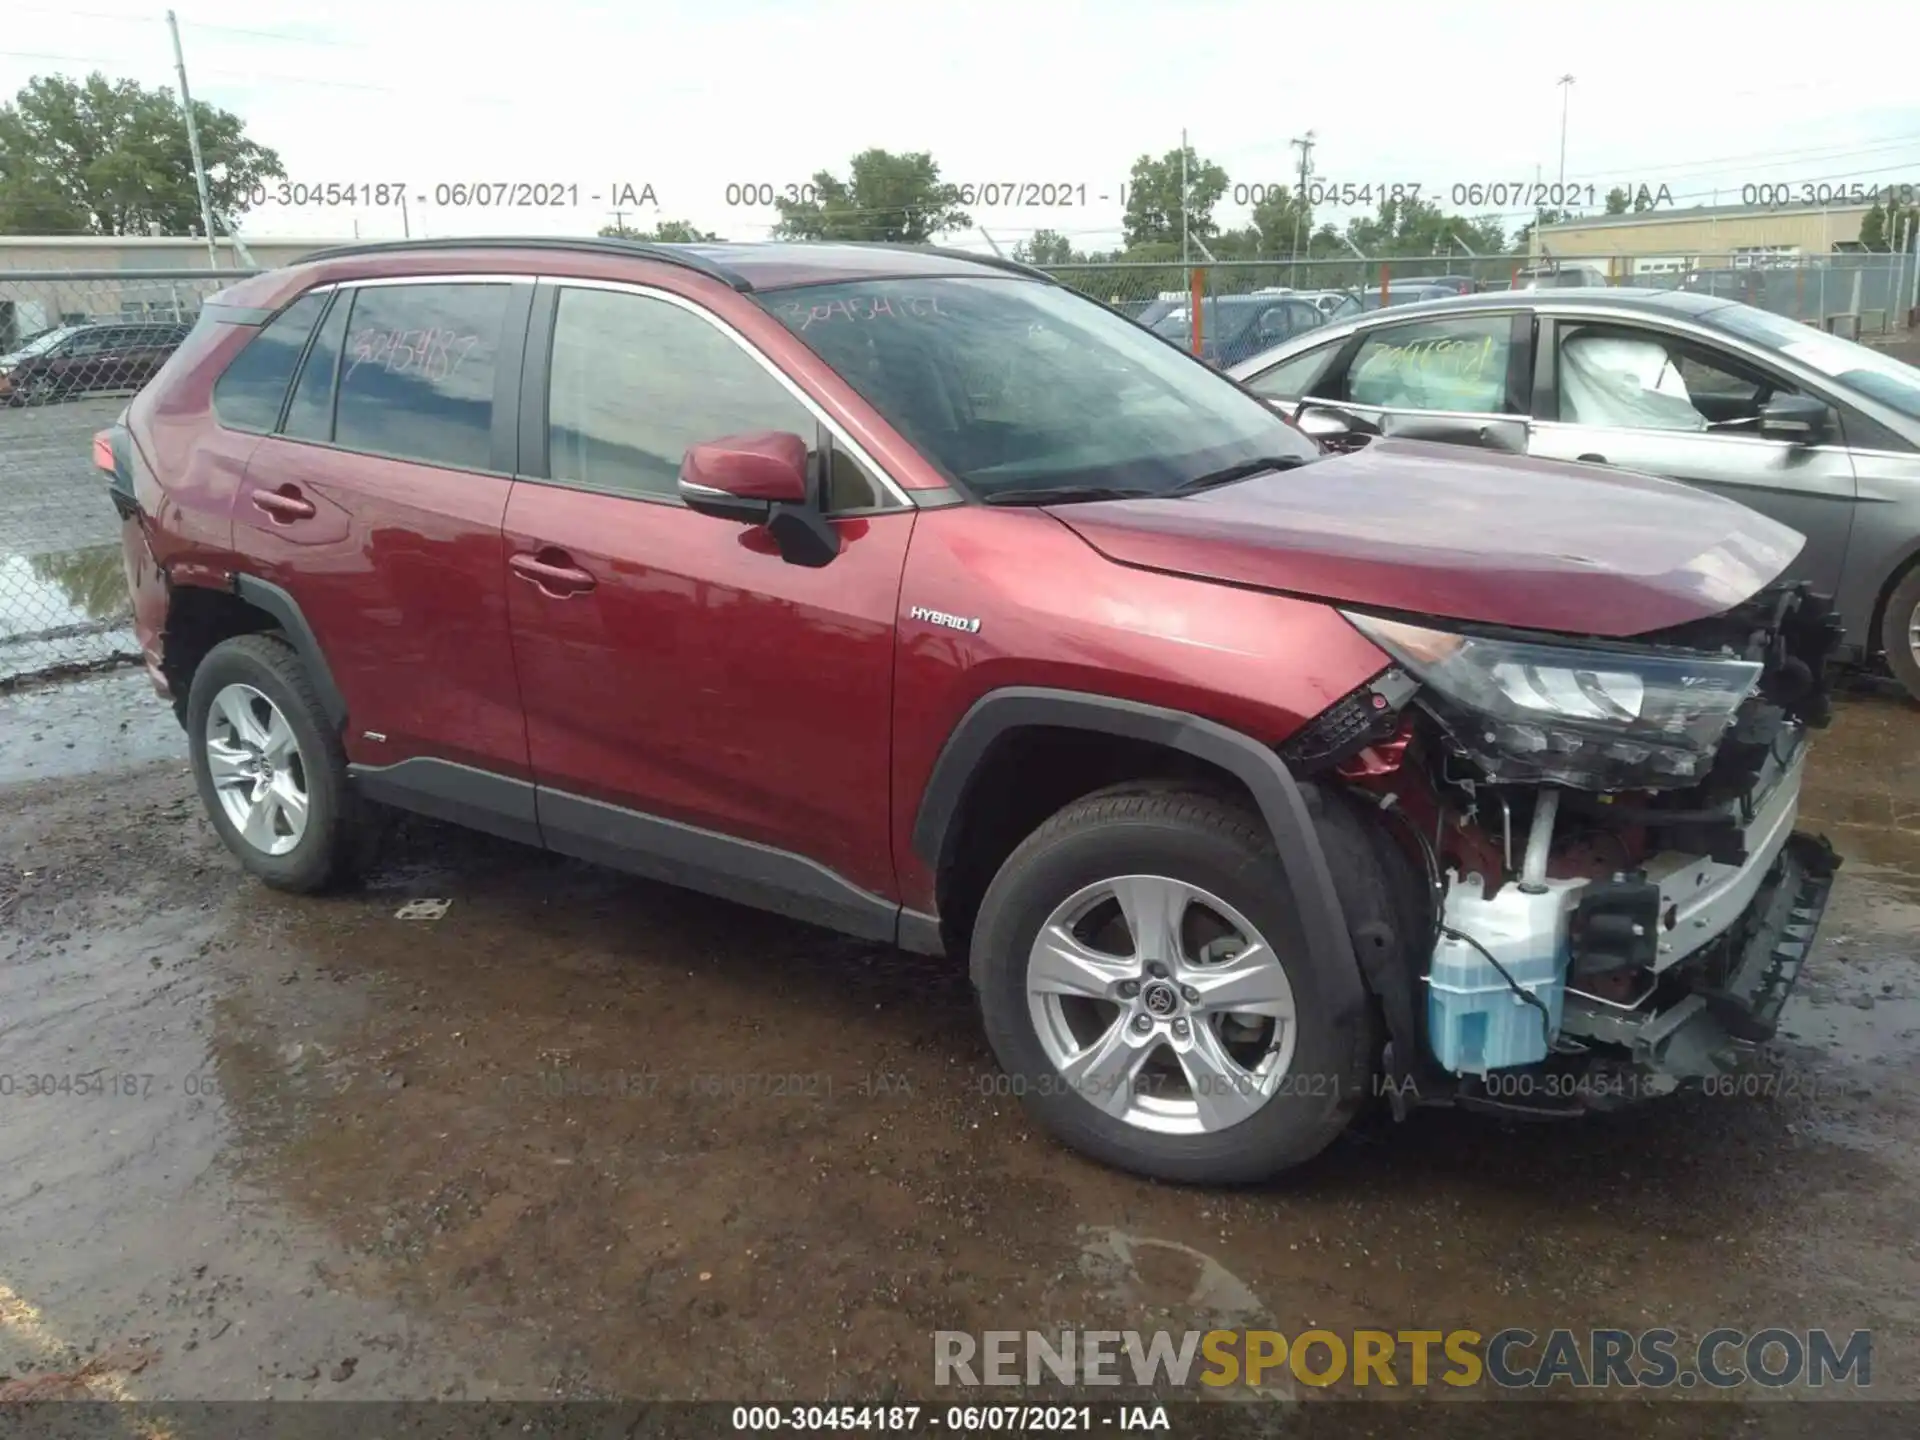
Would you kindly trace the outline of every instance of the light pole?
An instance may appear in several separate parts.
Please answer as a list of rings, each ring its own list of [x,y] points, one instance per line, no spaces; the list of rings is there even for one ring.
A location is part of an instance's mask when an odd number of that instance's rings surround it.
[[[1560,146],[1559,181],[1560,191],[1563,203],[1565,196],[1564,186],[1565,178],[1568,103],[1571,85],[1576,81],[1572,73],[1562,75],[1557,83],[1563,90],[1563,107]]]

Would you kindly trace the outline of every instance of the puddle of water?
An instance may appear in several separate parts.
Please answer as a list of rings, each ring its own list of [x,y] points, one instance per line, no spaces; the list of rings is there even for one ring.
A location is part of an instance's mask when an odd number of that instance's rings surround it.
[[[36,673],[55,665],[93,662],[119,655],[137,655],[138,647],[129,625],[131,610],[120,547],[114,543],[62,552],[0,555],[0,679]]]
[[[118,619],[129,613],[130,605],[120,545],[112,544],[54,553],[0,556],[0,640],[29,636],[39,631]]]

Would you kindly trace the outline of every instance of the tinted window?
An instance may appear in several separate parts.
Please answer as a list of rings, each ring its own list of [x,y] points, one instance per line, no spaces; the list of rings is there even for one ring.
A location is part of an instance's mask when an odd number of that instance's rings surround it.
[[[1245,382],[1255,393],[1268,397],[1290,399],[1299,398],[1309,394],[1340,350],[1340,341],[1324,345],[1276,365]]]
[[[1114,313],[1060,286],[1018,279],[942,277],[800,287],[766,294],[760,302],[831,366],[937,467],[983,494],[1095,484],[1157,491],[1243,461],[1278,456],[1315,459],[1318,448],[1239,387]]]
[[[308,336],[325,303],[326,295],[310,294],[300,298],[267,325],[232,360],[213,389],[213,405],[219,421],[230,428],[252,431],[270,431],[277,421],[295,367]]]
[[[1629,327],[1565,326],[1560,333],[1558,370],[1559,418],[1567,422],[1619,428],[1691,430],[1722,429],[1755,433],[1761,407],[1772,395],[1787,389],[1746,370],[1728,357],[1698,349],[1663,334]]]
[[[1377,329],[1363,340],[1349,368],[1346,399],[1354,403],[1400,409],[1508,413],[1507,383],[1512,321],[1508,315],[1493,315],[1416,322]]]
[[[491,436],[496,359],[509,288],[503,284],[424,284],[362,288],[354,291],[341,368],[333,439],[344,447],[451,468],[480,470],[492,468]]]
[[[283,430],[284,434],[297,438],[322,441],[331,439],[333,424],[333,401],[337,364],[342,347],[352,295],[342,293],[329,310],[314,338],[294,389]]]
[[[623,493],[672,497],[686,450],[691,445],[756,431],[783,431],[799,434],[812,449],[818,432],[814,418],[766,369],[708,320],[668,302],[628,293],[583,289],[561,289],[553,341],[549,404],[549,474],[555,479]]]
[[[824,508],[830,513],[867,509],[885,506],[888,498],[885,490],[866,467],[838,446],[833,446],[829,452]]]

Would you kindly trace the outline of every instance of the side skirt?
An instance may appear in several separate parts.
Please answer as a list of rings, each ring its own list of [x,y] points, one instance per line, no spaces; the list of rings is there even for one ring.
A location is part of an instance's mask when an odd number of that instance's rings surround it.
[[[653,879],[724,898],[857,937],[928,953],[941,953],[938,921],[863,889],[831,869],[801,855],[634,810],[442,760],[418,757],[387,766],[349,766],[350,778],[369,799]]]

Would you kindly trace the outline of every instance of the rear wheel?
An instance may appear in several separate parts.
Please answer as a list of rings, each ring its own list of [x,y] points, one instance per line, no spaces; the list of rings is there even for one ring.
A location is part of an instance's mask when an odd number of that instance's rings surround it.
[[[1096,794],[1062,809],[1015,850],[987,890],[973,936],[986,1030],[1012,1090],[1040,1123],[1074,1147],[1118,1167],[1178,1182],[1223,1183],[1260,1179],[1312,1158],[1338,1135],[1365,1099],[1374,1050],[1370,1016],[1338,1016],[1331,998],[1339,992],[1304,943],[1285,873],[1260,820],[1232,802],[1194,792]]]
[[[345,753],[294,650],[274,635],[247,635],[215,645],[195,670],[187,699],[186,725],[195,777],[205,807],[221,837],[249,872],[278,889],[310,893],[350,878],[367,862],[376,831],[370,815],[347,781]]]
[[[1890,670],[1913,698],[1920,701],[1920,565],[1916,565],[1898,584],[1889,598],[1882,624],[1882,641]]]

